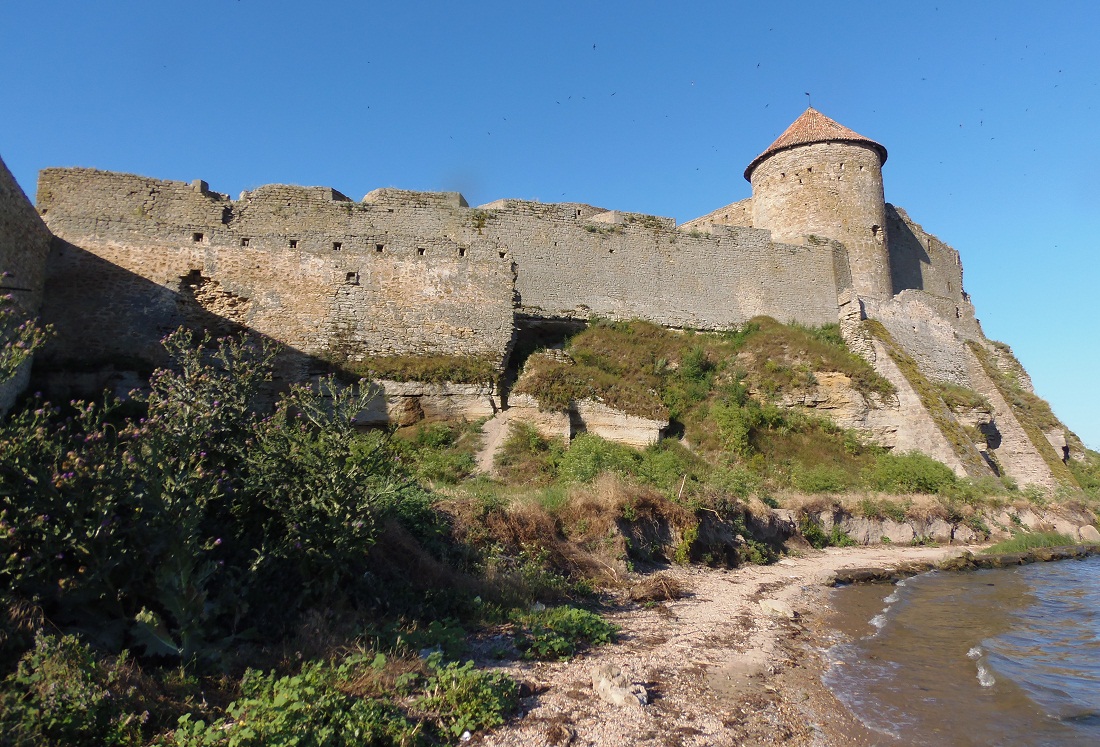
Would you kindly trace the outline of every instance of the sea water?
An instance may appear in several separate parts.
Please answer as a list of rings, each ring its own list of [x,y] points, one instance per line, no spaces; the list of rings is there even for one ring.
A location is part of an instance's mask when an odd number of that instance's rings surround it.
[[[931,572],[890,586],[872,585],[836,589],[832,601],[838,612],[839,639],[828,653],[830,665],[824,679],[838,698],[886,744],[962,746],[979,745],[1018,745],[1026,747],[1100,744],[1100,557],[960,573]]]

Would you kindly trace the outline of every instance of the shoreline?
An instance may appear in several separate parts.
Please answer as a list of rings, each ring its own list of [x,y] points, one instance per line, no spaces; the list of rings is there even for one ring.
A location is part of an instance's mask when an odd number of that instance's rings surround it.
[[[838,571],[896,568],[923,570],[928,566],[986,545],[959,545],[942,547],[871,546],[810,550],[768,566],[743,566],[733,570],[676,565],[660,572],[688,589],[688,597],[613,611],[605,616],[622,629],[617,641],[567,662],[500,662],[484,659],[479,664],[505,671],[526,685],[519,715],[491,733],[475,735],[469,743],[509,747],[521,745],[744,745],[769,744],[870,747],[882,741],[882,736],[865,728],[820,680],[828,665],[824,652],[835,642],[834,613],[829,601]],[[592,671],[607,664],[617,666],[632,683],[644,686],[651,700],[645,707],[613,705],[598,698],[592,687]]]

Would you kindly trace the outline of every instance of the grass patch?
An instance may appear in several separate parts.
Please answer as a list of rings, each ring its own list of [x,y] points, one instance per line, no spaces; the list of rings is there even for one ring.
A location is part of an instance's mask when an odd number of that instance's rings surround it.
[[[404,462],[407,469],[421,484],[429,486],[437,484],[448,485],[457,483],[472,475],[476,467],[475,455],[481,441],[481,423],[441,423],[422,424],[397,431],[392,441],[396,456]]]
[[[532,612],[517,616],[516,621],[521,627],[516,639],[516,644],[526,658],[546,660],[568,660],[585,648],[613,642],[618,629],[596,614],[580,608],[562,606]]]
[[[1064,534],[1053,532],[1037,532],[1025,533],[1021,532],[1006,540],[983,550],[984,553],[991,554],[1020,553],[1036,548],[1065,546],[1077,544],[1076,540]]]
[[[955,413],[967,410],[979,410],[985,412],[992,412],[992,406],[985,396],[969,388],[949,382],[933,382],[933,386],[937,393],[946,405]]]
[[[345,361],[338,364],[342,369],[362,377],[402,382],[488,384],[494,384],[499,377],[500,371],[495,361],[484,357],[439,355],[425,356],[398,355],[374,357],[366,361],[358,362]]]

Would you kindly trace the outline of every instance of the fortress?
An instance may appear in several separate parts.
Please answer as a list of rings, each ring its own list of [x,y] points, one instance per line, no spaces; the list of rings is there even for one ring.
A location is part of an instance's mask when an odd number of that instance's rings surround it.
[[[1053,487],[1069,473],[1062,462],[1079,451],[1079,441],[1062,427],[1036,428],[998,382],[1002,375],[1031,386],[1008,350],[985,339],[963,286],[960,255],[884,200],[882,170],[887,150],[809,108],[746,168],[753,196],[678,226],[671,219],[571,203],[548,204],[506,199],[471,208],[460,194],[377,189],[357,202],[328,187],[264,186],[231,199],[198,180],[191,184],[88,169],[52,168],[40,172],[36,211],[0,162],[0,269],[8,273],[1,284],[24,309],[55,327],[56,335],[35,362],[34,377],[56,397],[129,387],[163,359],[160,337],[184,323],[218,332],[246,328],[286,345],[278,374],[289,381],[311,378],[334,364],[353,371],[417,357],[480,373],[449,384],[385,383],[390,415],[414,398],[420,407],[489,415],[507,404],[498,388],[519,334],[538,325],[587,321],[590,317],[637,318],[676,328],[720,331],[760,315],[814,326],[839,322],[849,344],[899,389],[895,402],[835,403],[826,395],[802,404],[833,410],[840,424],[861,429],[892,448],[922,450],[967,475],[1006,473],[1021,483]],[[945,382],[976,390],[993,406],[989,413],[952,411],[927,382]],[[25,370],[0,401],[27,384]]]

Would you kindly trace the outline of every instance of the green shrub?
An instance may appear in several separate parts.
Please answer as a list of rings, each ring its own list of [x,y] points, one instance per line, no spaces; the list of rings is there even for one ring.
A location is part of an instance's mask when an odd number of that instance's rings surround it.
[[[145,718],[130,712],[127,694],[116,680],[114,671],[100,664],[87,646],[73,636],[58,637],[39,633],[33,649],[25,654],[14,673],[6,679],[0,697],[0,743],[16,745],[56,745],[60,747],[79,744],[114,745],[140,745],[144,743],[142,728]]]
[[[842,492],[850,488],[852,480],[847,471],[841,467],[826,464],[796,468],[792,474],[792,483],[799,490],[809,493],[835,493]]]
[[[358,697],[345,691],[344,685],[355,677],[355,670],[368,665],[360,659],[353,659],[336,668],[322,663],[306,663],[299,674],[281,677],[251,670],[246,673],[241,685],[241,696],[226,708],[228,716],[209,724],[186,715],[182,718],[169,743],[183,747],[264,747],[283,744],[301,747],[340,747],[365,744],[403,746],[426,743],[422,726],[409,718],[389,700]]]
[[[428,712],[441,730],[453,737],[460,737],[465,731],[473,732],[494,727],[504,723],[505,717],[515,709],[518,703],[518,687],[515,681],[503,673],[479,671],[470,660],[464,664],[450,663],[443,665],[430,661],[433,671],[427,682],[425,695],[415,703],[418,709]]]
[[[404,461],[409,472],[420,482],[426,484],[438,483],[455,484],[470,476],[477,467],[470,438],[465,438],[460,426],[442,422],[418,427],[411,438],[395,438],[393,443],[398,453]]]
[[[182,330],[165,339],[174,367],[153,373],[142,419],[125,417],[117,404],[74,403],[70,418],[38,399],[0,423],[0,579],[14,597],[35,600],[54,623],[80,626],[95,644],[117,652],[129,637],[143,652],[191,663],[216,664],[237,635],[254,625],[283,630],[308,605],[353,591],[367,572],[368,551],[388,513],[407,502],[423,504],[422,494],[398,469],[384,434],[358,434],[352,421],[370,395],[325,379],[313,387],[293,386],[270,411],[256,404],[263,384],[270,379],[274,350],[237,340],[199,339]]]
[[[816,549],[822,549],[830,545],[830,535],[826,534],[820,523],[808,514],[804,514],[799,521],[799,532],[808,543]]]
[[[949,467],[919,452],[911,452],[901,455],[888,452],[880,455],[871,468],[866,471],[863,477],[867,485],[873,489],[888,493],[900,494],[923,493],[943,493],[954,487],[957,481],[956,475]]]
[[[677,495],[681,486],[694,481],[698,471],[705,468],[700,465],[700,460],[675,439],[664,439],[642,451],[640,461],[633,469],[634,474],[641,482],[654,486],[668,495]]]
[[[529,485],[545,485],[557,477],[558,467],[565,450],[561,442],[547,439],[540,434],[535,428],[527,424],[515,422],[510,424],[508,436],[497,453],[495,459],[495,467],[502,479],[509,483]]]
[[[744,499],[757,492],[762,488],[763,481],[759,475],[743,467],[735,465],[733,466],[715,468],[707,478],[707,484],[724,494]]]
[[[608,441],[593,434],[584,433],[577,436],[562,457],[559,466],[559,475],[565,482],[591,482],[595,477],[604,472],[614,472],[624,475],[633,474],[641,460],[640,454],[630,447]]]
[[[517,638],[517,646],[528,659],[570,659],[580,648],[612,642],[618,629],[595,614],[582,609],[566,606],[559,606],[528,614],[520,617],[523,629]]]
[[[829,536],[829,545],[837,547],[847,547],[854,546],[858,544],[855,540],[851,538],[845,530],[841,526],[834,524]]]

